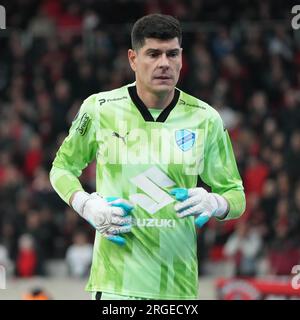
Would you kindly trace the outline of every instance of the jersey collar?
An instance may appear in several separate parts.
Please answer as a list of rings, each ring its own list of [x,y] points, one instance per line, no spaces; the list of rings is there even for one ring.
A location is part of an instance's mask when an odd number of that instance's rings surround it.
[[[145,121],[149,122],[165,122],[170,113],[176,105],[178,101],[180,93],[180,92],[176,87],[175,90],[174,96],[173,98],[169,105],[165,108],[164,108],[156,120],[156,121],[154,119],[150,112],[138,95],[137,92],[136,86],[129,86],[128,89],[129,94],[134,104],[137,108],[144,119]]]

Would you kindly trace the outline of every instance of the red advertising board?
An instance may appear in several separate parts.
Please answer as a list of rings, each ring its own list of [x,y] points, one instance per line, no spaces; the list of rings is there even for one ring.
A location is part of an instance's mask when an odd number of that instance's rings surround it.
[[[251,300],[274,299],[295,299],[300,300],[300,288],[293,288],[292,283],[292,277],[272,277],[270,278],[218,278],[216,281],[216,287],[217,291],[218,299],[223,300]]]

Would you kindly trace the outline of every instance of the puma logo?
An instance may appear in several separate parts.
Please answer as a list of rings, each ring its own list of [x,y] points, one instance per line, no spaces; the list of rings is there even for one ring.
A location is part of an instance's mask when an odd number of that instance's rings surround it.
[[[130,133],[128,132],[123,136],[122,136],[118,133],[117,132],[113,132],[112,135],[113,136],[114,136],[122,140],[125,145],[126,145],[125,137],[126,139],[126,136]]]

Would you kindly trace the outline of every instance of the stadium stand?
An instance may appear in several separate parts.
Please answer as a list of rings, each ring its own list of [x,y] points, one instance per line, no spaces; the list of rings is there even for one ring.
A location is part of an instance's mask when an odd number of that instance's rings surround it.
[[[236,1],[229,4],[220,0],[208,1],[179,0],[173,1],[97,1],[29,0],[16,2],[4,1],[7,14],[7,29],[0,31],[0,217],[0,263],[6,266],[11,276],[21,277],[48,276],[52,261],[63,261],[76,233],[84,233],[88,243],[93,243],[93,230],[59,199],[50,186],[48,172],[56,152],[84,98],[93,93],[114,88],[132,81],[133,77],[127,61],[127,52],[130,26],[137,18],[146,13],[159,12],[173,14],[182,21],[184,33],[184,57],[179,87],[209,103],[219,111],[230,134],[247,196],[247,208],[242,220],[223,223],[212,221],[203,229],[198,231],[198,255],[200,262],[199,275],[224,275],[218,265],[233,264],[232,275],[282,275],[291,273],[292,266],[300,262],[300,31],[291,27],[291,1]],[[85,171],[81,180],[87,191],[94,191],[93,173],[95,168],[93,163]],[[255,238],[257,242],[255,249],[238,246],[233,237],[247,241]]]

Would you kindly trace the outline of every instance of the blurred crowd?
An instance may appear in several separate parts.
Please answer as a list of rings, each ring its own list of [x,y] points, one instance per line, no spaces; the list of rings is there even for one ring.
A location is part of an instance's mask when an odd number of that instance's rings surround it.
[[[147,13],[160,12],[175,15],[181,20],[184,28],[183,43],[184,52],[182,73],[178,87],[210,104],[219,111],[230,134],[240,172],[243,179],[247,200],[247,211],[241,219],[222,223],[213,220],[203,229],[198,231],[198,250],[200,262],[200,273],[206,273],[202,267],[206,261],[218,262],[230,259],[235,262],[235,275],[250,276],[261,274],[290,274],[293,265],[300,263],[300,32],[292,29],[289,1],[235,1],[230,5],[220,0],[208,1],[185,0],[145,1],[101,1],[25,0],[4,3],[7,13],[7,31],[0,32],[0,263],[6,265],[17,276],[47,275],[45,264],[49,259],[66,259],[72,276],[86,276],[91,260],[94,231],[56,195],[49,182],[48,174],[56,152],[83,100],[92,93],[112,89],[133,81],[134,77],[127,60],[127,50],[130,45],[130,26],[136,19]],[[84,172],[81,181],[86,191],[94,191],[95,181],[94,173],[95,165],[91,164]]]

